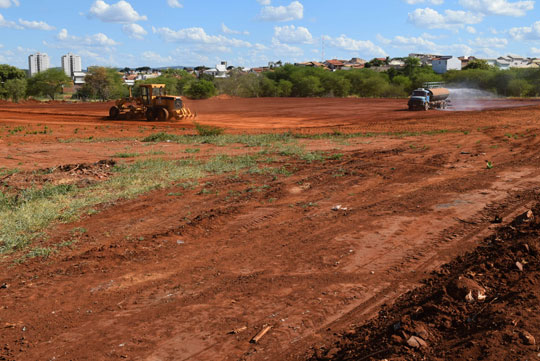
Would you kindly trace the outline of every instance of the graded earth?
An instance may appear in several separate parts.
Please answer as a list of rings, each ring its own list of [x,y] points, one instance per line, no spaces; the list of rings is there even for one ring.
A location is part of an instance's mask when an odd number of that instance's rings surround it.
[[[115,179],[125,168],[160,161],[204,170],[196,179],[178,181],[129,197],[104,201],[53,222],[28,245],[5,252],[0,261],[0,360],[270,360],[345,359],[346,347],[333,347],[347,332],[361,326],[444,265],[484,244],[486,238],[535,206],[540,195],[539,102],[532,100],[490,100],[479,103],[484,110],[407,112],[407,100],[353,99],[215,99],[186,102],[197,114],[196,123],[224,128],[226,134],[209,137],[197,136],[193,121],[152,122],[106,120],[110,103],[71,104],[58,102],[47,103],[0,104],[0,188],[14,199],[24,198],[26,189],[57,185],[76,185],[77,196]],[[367,345],[358,358],[383,359],[369,353],[378,350]],[[267,326],[273,327],[255,343],[249,341]],[[215,160],[227,159],[227,167],[216,170]],[[28,254],[32,249],[48,249],[47,255]],[[173,137],[148,138],[160,132]],[[236,158],[247,164],[233,168]],[[528,330],[534,338],[540,337],[535,328]],[[534,347],[519,341],[517,348]],[[417,359],[413,350],[404,359]],[[366,329],[353,334],[372,335]],[[484,359],[496,360],[496,353]]]

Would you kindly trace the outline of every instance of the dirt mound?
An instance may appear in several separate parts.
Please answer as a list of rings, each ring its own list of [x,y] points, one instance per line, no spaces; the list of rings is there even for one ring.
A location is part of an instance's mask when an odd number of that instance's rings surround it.
[[[384,307],[377,318],[361,328],[348,332],[336,346],[330,349],[321,349],[313,360],[512,360],[534,359],[538,353],[536,342],[540,320],[538,312],[540,273],[540,216],[540,204],[532,210],[521,215],[508,226],[499,230],[474,251],[444,266],[442,270],[426,281],[424,286],[403,296],[391,307]]]
[[[101,180],[107,179],[110,175],[110,169],[117,163],[113,160],[102,160],[95,163],[89,163],[71,164],[31,171],[22,172],[10,174],[0,179],[0,189],[4,188],[7,193],[15,193],[22,189],[33,188],[40,188],[46,185],[60,185],[75,184],[79,187],[83,187]]]

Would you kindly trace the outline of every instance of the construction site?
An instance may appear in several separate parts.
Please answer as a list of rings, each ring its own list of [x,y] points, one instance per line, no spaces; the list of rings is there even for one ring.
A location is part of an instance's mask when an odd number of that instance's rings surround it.
[[[204,100],[162,98],[129,108],[126,102],[90,103],[44,102],[0,102],[0,360],[136,360],[155,361],[178,360],[533,360],[538,358],[540,275],[540,204],[540,102],[536,99],[454,99],[448,108],[445,94],[426,91],[422,96],[438,102],[407,105],[407,99],[318,98],[237,98],[224,95]],[[408,111],[414,106],[426,111]]]

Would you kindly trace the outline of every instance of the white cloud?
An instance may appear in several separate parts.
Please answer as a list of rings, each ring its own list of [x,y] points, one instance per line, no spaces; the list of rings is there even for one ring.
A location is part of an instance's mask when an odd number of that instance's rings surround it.
[[[97,18],[104,22],[127,24],[134,23],[138,21],[147,20],[147,17],[139,15],[127,1],[122,0],[115,4],[110,5],[102,0],[97,0],[92,5],[89,12],[89,16]]]
[[[4,18],[2,14],[0,14],[0,28],[8,28],[19,29],[19,30],[23,29],[23,27],[12,21],[9,21]]]
[[[183,5],[177,0],[167,0],[167,4],[172,8],[183,8]]]
[[[334,47],[349,51],[360,52],[367,55],[376,56],[386,56],[387,54],[382,48],[376,45],[372,42],[368,40],[357,40],[350,38],[349,39],[346,35],[342,35],[336,38],[333,38],[329,36],[323,36],[324,39],[328,45]]]
[[[23,27],[27,29],[34,29],[38,30],[51,31],[57,29],[43,21],[28,21],[21,19],[19,19],[19,24]]]
[[[246,41],[233,38],[228,38],[222,35],[208,35],[203,28],[197,27],[181,29],[176,31],[166,27],[161,28],[153,28],[153,32],[161,36],[165,41],[172,42],[186,42],[198,44],[210,44],[226,46],[241,47],[252,47],[252,44]]]
[[[408,21],[417,26],[432,29],[438,28],[441,29],[452,29],[461,28],[465,25],[470,25],[480,23],[483,19],[483,15],[470,12],[450,10],[445,10],[444,15],[430,8],[426,8],[424,9],[417,9],[413,12],[408,14]]]
[[[173,65],[173,61],[174,61],[173,57],[169,55],[169,56],[164,57],[159,54],[156,53],[151,51],[146,51],[142,53],[142,58],[146,61],[150,62],[154,65]]]
[[[313,43],[313,38],[311,34],[307,28],[299,26],[298,28],[293,25],[280,27],[278,26],[274,27],[274,37],[282,43],[297,44],[309,44]]]
[[[534,9],[535,1],[530,0],[524,1],[517,1],[511,2],[507,0],[459,0],[459,3],[465,8],[479,13],[493,15],[500,15],[517,17],[526,15],[526,12]]]
[[[509,31],[510,36],[516,40],[520,41],[523,40],[540,40],[540,21],[536,21],[532,26],[528,27],[519,27],[511,28]]]
[[[466,44],[458,44],[440,45],[423,36],[417,37],[411,37],[397,36],[391,39],[386,39],[379,35],[377,36],[378,40],[386,46],[390,46],[401,50],[408,53],[415,52],[422,52],[443,55],[449,54],[470,56],[475,50]]]
[[[0,8],[8,8],[12,6],[19,6],[20,4],[19,0],[0,0]]]
[[[531,47],[533,48],[530,49],[533,54],[537,54],[540,55],[540,48]]]
[[[442,5],[444,2],[444,0],[405,0],[406,3],[412,5],[423,3],[427,3],[426,2],[430,3],[434,5]]]
[[[77,46],[113,46],[118,45],[118,43],[104,34],[103,33],[99,33],[92,35],[87,35],[83,37],[74,36],[69,34],[67,29],[63,28],[58,34],[57,39],[66,45]]]
[[[257,0],[258,3],[262,5],[265,5],[266,6],[271,4],[271,0]]]
[[[301,56],[304,54],[302,49],[298,47],[286,44],[281,43],[280,41],[274,38],[273,40],[272,38],[272,46],[271,48],[274,55],[282,56],[295,57]]]
[[[299,20],[303,18],[303,5],[298,1],[294,1],[287,6],[278,6],[276,7],[268,5],[264,7],[261,11],[259,16],[261,20],[268,21],[273,21],[284,22],[288,21]]]
[[[231,29],[228,27],[223,23],[221,25],[222,32],[225,34],[234,35],[248,35],[251,34],[247,31],[240,31]]]
[[[471,34],[476,34],[477,32],[476,28],[475,28],[472,26],[467,26],[466,29],[467,32]]]
[[[145,38],[143,37],[149,33],[141,26],[137,24],[127,24],[122,27],[123,32],[129,36],[131,38],[141,40]]]
[[[505,48],[508,44],[508,40],[504,38],[499,38],[495,37],[491,38],[481,38],[477,37],[474,41],[470,41],[470,45],[476,48],[485,49],[501,48]]]

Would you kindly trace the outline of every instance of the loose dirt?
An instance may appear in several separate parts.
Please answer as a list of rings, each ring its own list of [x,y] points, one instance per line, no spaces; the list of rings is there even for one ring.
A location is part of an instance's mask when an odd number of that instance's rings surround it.
[[[316,350],[319,355],[312,360],[495,360],[532,360],[538,357],[537,337],[540,320],[538,313],[540,269],[539,236],[539,225],[536,215],[540,210],[538,205],[516,218],[509,226],[502,228],[489,237],[475,250],[442,267],[433,277],[423,281],[424,286],[404,295],[390,307],[386,306],[381,309],[378,317],[363,327],[349,330],[333,348]]]
[[[19,253],[3,258],[0,276],[0,320],[0,360],[306,360],[318,349],[321,357],[349,330],[378,339],[376,328],[356,329],[378,313],[383,304],[390,305],[444,264],[477,248],[501,225],[491,223],[498,216],[506,224],[538,203],[540,173],[538,106],[504,108],[471,112],[407,112],[404,100],[312,99],[228,99],[188,102],[199,114],[197,121],[226,128],[227,133],[292,133],[358,132],[375,134],[343,140],[303,139],[298,143],[310,151],[325,151],[337,156],[311,162],[288,156],[277,157],[270,166],[283,166],[291,175],[249,174],[211,176],[192,188],[176,185],[135,198],[102,205],[95,214],[86,215],[74,223],[54,225],[34,246],[45,247],[72,242],[46,259],[34,258],[18,264]],[[237,144],[229,145],[160,143],[149,145],[140,141],[143,137],[160,131],[178,134],[194,134],[192,122],[151,123],[104,120],[107,104],[62,104],[0,104],[0,170],[18,168],[22,173],[10,175],[3,183],[23,188],[33,183],[53,182],[63,174],[74,179],[108,176],[108,171],[94,164],[99,161],[113,159],[119,163],[155,157],[171,159],[207,158],[215,154],[248,155],[261,149]],[[463,275],[481,283],[488,291],[482,318],[498,306],[507,321],[516,315],[507,309],[514,304],[492,302],[497,292],[507,292],[494,275],[472,276],[463,270]],[[439,357],[453,339],[438,328],[437,321],[423,321],[434,335],[425,354]],[[388,344],[396,355],[413,358],[423,354],[403,346],[398,339]],[[450,327],[461,328],[463,316],[480,310],[461,303]],[[415,318],[405,311],[402,323],[405,334],[412,337]],[[534,321],[527,323],[522,316],[515,327],[537,336]],[[513,346],[519,356],[531,349],[511,334]],[[88,175],[68,167],[61,173],[61,165],[87,164]],[[267,326],[273,328],[255,344],[249,340]],[[515,253],[517,259],[535,263],[535,254]],[[356,341],[354,350],[380,350]],[[54,169],[52,178],[44,181],[43,169]],[[138,154],[132,158],[113,157],[125,152]],[[198,148],[200,153],[186,153],[186,148]],[[444,281],[434,278],[433,290]],[[538,246],[527,239],[531,252]],[[529,286],[537,291],[535,278]],[[450,302],[445,293],[440,302]]]

